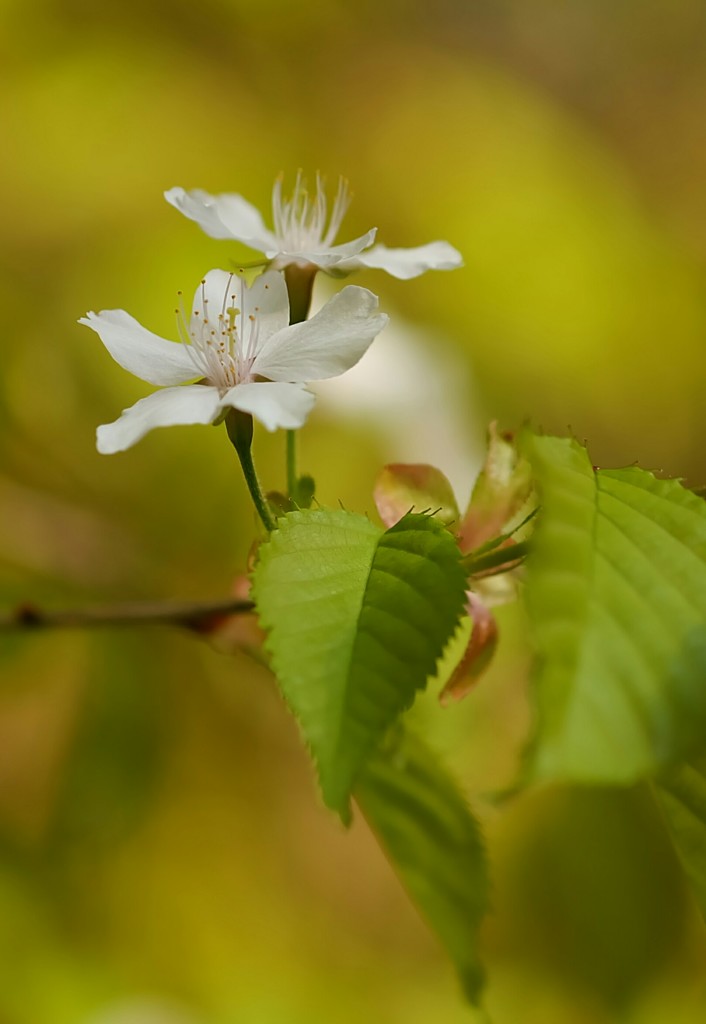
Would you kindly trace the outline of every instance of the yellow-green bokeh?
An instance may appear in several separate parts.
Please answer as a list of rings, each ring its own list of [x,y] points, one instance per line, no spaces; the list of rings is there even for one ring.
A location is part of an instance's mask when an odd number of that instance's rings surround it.
[[[401,358],[367,387],[380,403],[321,401],[302,436],[302,459],[325,502],[372,513],[372,484],[381,463],[416,457],[455,469],[454,483],[468,495],[487,421],[534,424],[587,439],[595,462],[605,466],[635,462],[705,484],[706,377],[706,25],[700,0],[557,5],[538,0],[342,2],[90,3],[86,0],[1,0],[0,21],[2,159],[0,163],[0,359],[0,593],[6,607],[30,599],[53,606],[135,598],[224,596],[244,567],[256,523],[223,430],[201,427],[156,431],[124,456],[99,457],[93,430],[150,390],[114,365],[95,335],[75,323],[88,309],[125,308],[155,332],[171,336],[176,291],[189,292],[207,269],[252,256],[247,250],[209,239],[164,202],[162,192],[173,185],[239,192],[266,210],[274,176],[304,170],[349,178],[355,196],[342,233],[352,238],[374,225],[389,246],[448,239],[464,253],[464,269],[401,283],[369,271],[356,281],[375,290],[400,330],[411,327],[418,363]],[[4,1024],[295,1024],[467,1021],[449,965],[404,896],[362,823],[347,834],[320,808],[307,756],[265,670],[179,633],[158,629],[22,637],[0,646],[0,1021]],[[542,792],[497,807],[486,795],[509,784],[531,718],[526,697],[528,657],[520,612],[504,609],[498,663],[463,705],[440,712],[432,693],[415,712],[464,783],[487,827],[495,871],[495,909],[483,936],[496,1024],[697,1023],[705,1018],[704,939],[663,832],[644,793]],[[258,467],[268,487],[283,486],[283,437],[257,436]],[[435,373],[454,383],[448,404],[435,390]]]

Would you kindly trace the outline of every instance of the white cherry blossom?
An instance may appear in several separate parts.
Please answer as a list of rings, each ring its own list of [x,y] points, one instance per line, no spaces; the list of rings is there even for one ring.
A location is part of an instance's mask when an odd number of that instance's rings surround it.
[[[381,244],[375,245],[376,228],[348,243],[333,245],[350,200],[347,183],[341,178],[330,215],[322,179],[317,174],[315,194],[310,195],[300,171],[291,198],[283,199],[281,178],[275,182],[272,201],[273,231],[268,228],[258,210],[240,195],[229,193],[213,195],[199,189],[187,191],[177,186],[164,193],[167,201],[214,238],[236,240],[263,253],[274,270],[294,264],[302,266],[310,265],[339,278],[361,268],[378,268],[400,279],[410,279],[430,270],[449,270],[462,266],[461,254],[447,242],[437,241],[414,248],[389,248]]]
[[[302,426],[316,398],[303,383],[337,376],[356,364],[389,318],[377,312],[378,298],[365,288],[347,286],[308,321],[290,326],[287,289],[282,272],[266,271],[249,288],[239,276],[220,270],[210,270],[197,289],[189,322],[181,311],[177,313],[181,343],[168,341],[147,330],[123,309],[89,313],[78,321],[96,331],[115,361],[142,380],[163,387],[124,411],[117,421],[97,428],[97,448],[104,455],[127,449],[156,427],[183,424],[219,422],[231,407],[253,415],[270,431],[280,428],[294,429]]]

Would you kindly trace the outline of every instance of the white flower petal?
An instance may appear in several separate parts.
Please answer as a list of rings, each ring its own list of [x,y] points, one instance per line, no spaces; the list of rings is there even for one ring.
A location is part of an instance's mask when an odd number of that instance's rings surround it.
[[[256,339],[258,346],[271,335],[289,325],[289,301],[286,283],[283,273],[275,271],[268,271],[258,276],[250,287],[235,273],[216,269],[208,272],[195,292],[192,315],[192,329],[199,330],[199,323],[210,323],[212,329],[220,334],[222,317],[227,321],[227,311],[233,308],[237,309],[236,330],[246,347],[254,328],[257,332]]]
[[[386,314],[376,314],[378,299],[370,290],[354,286],[348,286],[335,296],[310,320],[290,326],[269,338],[261,347],[250,371],[276,381],[313,381],[337,376],[355,365],[388,321]]]
[[[365,234],[349,242],[329,247],[326,252],[337,259],[341,259],[354,256],[371,246],[375,240],[377,232],[377,228],[372,228]]]
[[[97,448],[101,454],[111,454],[128,449],[154,428],[175,425],[212,423],[218,417],[220,410],[219,392],[216,388],[200,385],[166,388],[138,401],[135,405],[123,411],[119,419],[112,423],[97,427]]]
[[[341,244],[336,246],[324,247],[319,250],[285,251],[274,248],[266,250],[265,254],[269,259],[273,260],[276,267],[282,267],[291,262],[307,262],[315,265],[321,269],[326,270],[330,267],[338,268],[341,262],[355,257],[374,242],[377,229],[373,228],[365,234],[350,242]]]
[[[267,271],[257,277],[249,288],[244,287],[241,292],[239,306],[241,313],[237,320],[237,328],[241,337],[246,337],[252,323],[257,323],[258,347],[271,336],[289,325],[289,298],[284,274],[277,271]],[[254,321],[250,321],[249,317],[255,317]]]
[[[195,222],[211,237],[218,239],[235,239],[255,249],[263,251],[275,244],[272,233],[267,229],[258,210],[241,196],[236,194],[222,194],[214,196],[200,189],[187,191],[176,186],[164,193],[166,200],[187,217]]]
[[[192,380],[198,375],[187,346],[165,340],[149,331],[124,310],[109,310],[98,313],[90,312],[78,321],[98,333],[103,343],[115,361],[124,368],[143,380],[156,385],[173,385]]]
[[[230,307],[239,304],[241,287],[242,283],[240,278],[232,272],[219,269],[212,269],[206,274],[195,291],[192,309],[192,317],[197,316],[199,322],[210,321],[216,329],[219,315],[223,313]]]
[[[251,204],[241,196],[237,194],[221,194],[212,198],[221,220],[230,233],[231,237],[251,247],[262,251],[273,243],[274,234],[267,228],[259,211]]]
[[[164,192],[165,199],[188,218],[195,222],[211,237],[218,239],[224,239],[231,238],[231,233],[225,226],[220,218],[212,196],[200,189],[195,189],[188,192],[178,186]]]
[[[315,401],[315,396],[301,384],[273,382],[255,382],[237,385],[229,390],[221,400],[221,407],[229,406],[254,415],[270,431],[280,428],[295,429],[302,426]]]
[[[351,259],[338,264],[335,269],[337,273],[347,273],[363,267],[382,270],[399,279],[406,280],[420,275],[428,270],[448,270],[457,268],[463,265],[461,254],[447,242],[437,241],[414,248],[388,248],[381,244]]]

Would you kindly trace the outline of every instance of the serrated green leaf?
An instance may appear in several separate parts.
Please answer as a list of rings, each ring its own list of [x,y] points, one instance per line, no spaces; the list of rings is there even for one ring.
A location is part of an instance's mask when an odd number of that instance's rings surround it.
[[[539,712],[538,732],[529,770],[536,777],[608,783],[631,783],[681,759],[693,746],[696,724],[706,722],[705,645],[697,640],[706,623],[706,504],[675,481],[661,480],[638,468],[595,472],[583,447],[569,439],[530,437],[525,445],[533,464],[542,507],[528,560],[527,600],[538,657],[536,689]]]
[[[365,757],[430,676],[464,609],[465,579],[454,540],[441,524],[425,515],[409,515],[384,533],[362,516],[344,511],[296,511],[278,520],[278,528],[260,548],[258,564],[253,575],[253,592],[262,625],[269,631],[266,646],[283,693],[299,723],[316,762],[325,803],[347,819],[351,786]]]
[[[400,730],[394,740],[384,745],[365,765],[355,789],[357,803],[414,903],[439,938],[456,968],[467,998],[477,1004],[483,983],[483,971],[477,951],[479,926],[488,908],[488,879],[484,850],[478,826],[464,798],[447,772],[424,744],[417,738]]]
[[[660,780],[660,784],[656,788],[657,796],[665,814],[671,835],[702,914],[706,919],[706,756],[702,755],[689,762],[684,762]]]

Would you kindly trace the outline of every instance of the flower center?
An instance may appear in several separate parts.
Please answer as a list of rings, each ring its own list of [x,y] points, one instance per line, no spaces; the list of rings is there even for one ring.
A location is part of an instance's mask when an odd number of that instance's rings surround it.
[[[238,296],[232,285],[235,275],[231,274],[221,301],[215,309],[210,308],[212,304],[206,293],[206,280],[202,281],[188,326],[183,309],[177,310],[179,332],[198,373],[202,374],[208,384],[218,388],[222,394],[237,384],[247,382],[250,378],[250,372],[258,347],[258,324],[255,315],[251,315],[238,332],[238,319],[240,312],[237,306]]]
[[[329,219],[327,201],[321,176],[317,173],[315,195],[310,195],[306,187],[306,182],[299,170],[291,198],[283,200],[281,178],[275,182],[272,201],[273,209],[274,231],[282,252],[289,253],[319,251],[332,245],[350,201],[350,195],[346,181],[341,177]]]

